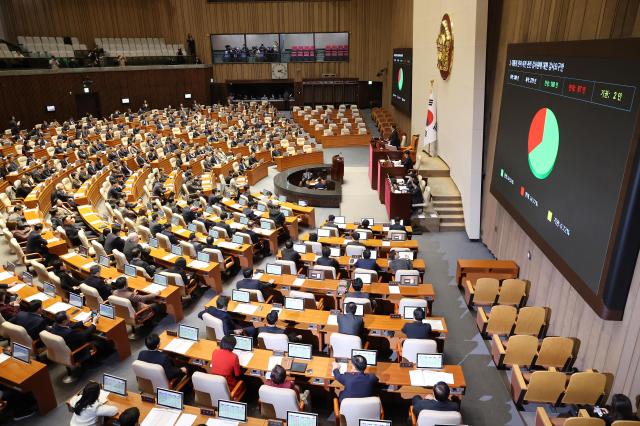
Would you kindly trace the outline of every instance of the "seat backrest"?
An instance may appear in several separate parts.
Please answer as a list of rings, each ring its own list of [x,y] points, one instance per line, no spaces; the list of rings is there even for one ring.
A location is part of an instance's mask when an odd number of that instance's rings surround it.
[[[192,378],[195,400],[198,405],[204,405],[202,406],[217,408],[219,400],[231,400],[229,389],[226,379],[222,376],[200,372],[198,371],[193,373]]]
[[[164,271],[160,273],[165,276],[169,277],[169,282],[179,287],[184,287],[186,283],[184,283],[181,275],[180,274]]]
[[[286,260],[276,260],[275,264],[282,265],[283,267],[283,273],[290,274],[296,274],[297,270],[296,265],[294,261]],[[288,269],[288,272],[284,272],[284,271]]]
[[[356,274],[367,274],[371,275],[371,282],[376,282],[378,278],[378,273],[374,270],[362,268],[355,268],[353,271],[352,278]]]
[[[39,262],[35,261],[31,261],[31,264],[36,273],[38,279],[41,283],[45,282],[50,280],[49,279],[48,272],[45,266]]]
[[[365,398],[345,398],[340,404],[340,417],[346,421],[339,424],[342,426],[359,426],[359,419],[367,419],[376,420],[380,419],[381,411],[381,401],[379,397],[367,397]]]
[[[350,244],[352,245],[347,245],[345,248],[345,255],[348,256],[362,256],[362,254],[366,248],[364,246],[358,245],[354,245]]]
[[[573,357],[574,345],[575,340],[565,337],[554,336],[544,338],[540,347],[536,361],[536,366],[549,367],[554,367],[563,369]]]
[[[114,306],[116,313],[116,317],[125,318],[126,322],[135,321],[135,315],[136,313],[130,300],[128,299],[112,295],[108,297],[109,304]]]
[[[324,274],[325,278],[337,279],[336,278],[336,271],[334,267],[325,265],[314,265],[312,269],[313,270],[324,271]]]
[[[498,304],[509,305],[514,305],[519,306],[522,302],[526,294],[526,283],[524,280],[516,279],[505,279],[500,287],[500,290],[498,300]]]
[[[47,358],[50,360],[66,366],[72,366],[71,355],[71,351],[62,337],[44,330],[40,332],[40,339],[46,347],[47,353]]]
[[[180,245],[183,249],[183,252],[188,256],[192,258],[196,258],[197,254],[195,249],[192,243],[187,241],[181,241],[183,240],[179,241]]]
[[[286,420],[288,411],[299,411],[296,391],[292,389],[279,388],[266,385],[262,385],[259,389],[259,399],[262,404],[270,404],[274,410],[276,418]]]
[[[494,278],[479,278],[476,282],[475,287],[474,304],[490,304],[494,303],[497,296],[499,292],[499,281]]]
[[[343,309],[348,303],[352,302],[356,304],[357,305],[363,305],[363,313],[368,314],[372,313],[372,307],[370,299],[366,298],[359,297],[355,297],[347,296],[349,297],[344,297],[342,301],[342,305]]]
[[[220,341],[224,335],[224,329],[222,320],[207,313],[204,313],[202,317],[204,321],[206,331],[207,339],[215,340]]]
[[[402,357],[406,360],[413,363],[417,363],[417,354],[420,353],[431,353],[429,354],[437,353],[437,345],[434,340],[426,339],[404,339],[402,346]]]
[[[264,345],[265,349],[276,351],[281,351],[286,352],[288,349],[288,345],[289,341],[286,334],[268,333],[263,332],[258,334],[258,338]]]
[[[322,243],[315,241],[305,241],[305,245],[307,245],[311,247],[313,253],[317,255],[322,255]]]
[[[244,289],[242,290],[250,293],[250,299],[251,301],[255,301],[260,303],[264,303],[265,302],[264,297],[261,291],[256,289]]]
[[[521,308],[518,312],[514,330],[514,334],[522,335],[523,334],[527,334],[535,336],[539,336],[546,325],[548,314],[548,308],[537,306],[527,306]]]
[[[91,243],[92,247],[93,247],[96,254],[96,257],[99,259],[100,256],[103,256],[108,257],[106,252],[104,249],[103,245],[101,244],[96,240],[92,240]]]
[[[640,421],[628,420],[617,420],[612,423],[612,426],[640,426]],[[603,426],[605,425],[604,420],[600,419],[596,419],[601,421],[601,423],[592,423],[585,426]],[[574,424],[570,426],[577,426]]]
[[[602,397],[605,393],[607,378],[605,374],[594,372],[578,372],[571,375],[563,397],[562,402],[566,404],[589,405],[597,405]]]
[[[425,410],[421,410],[416,423],[417,426],[425,426],[448,425],[458,425],[462,424],[462,417],[460,413],[455,411],[447,411]]]
[[[420,272],[418,270],[408,269],[399,269],[401,270],[397,270],[394,276],[394,280],[401,283],[403,275],[404,276],[420,276]]]
[[[349,335],[335,332],[330,334],[329,339],[329,344],[333,358],[351,358],[352,349],[362,349],[362,344],[360,336]]]
[[[511,365],[515,364],[523,366],[530,366],[537,352],[538,345],[538,341],[537,337],[529,335],[514,335],[509,338],[503,362],[506,365]]]
[[[509,335],[514,325],[518,311],[514,306],[508,305],[495,305],[491,310],[486,330],[487,334]]]
[[[565,388],[566,375],[563,373],[555,371],[534,371],[531,375],[526,393],[525,394],[524,399],[529,402],[542,402],[555,404],[558,400]]]
[[[162,366],[158,364],[149,363],[138,360],[134,360],[132,365],[138,384],[139,391],[142,393],[146,393],[155,394],[156,389],[159,387],[169,389],[169,383]]]
[[[425,299],[413,298],[402,298],[398,305],[398,312],[400,315],[404,315],[404,307],[420,307],[426,310],[427,308],[427,302]]]
[[[113,253],[115,259],[116,267],[119,271],[124,271],[124,267],[129,264],[129,263],[126,257],[123,253],[116,249],[112,249],[112,255]]]
[[[606,422],[602,419],[593,417],[592,418],[582,417],[572,417],[574,418],[569,418],[564,422],[563,426],[605,426]],[[640,421],[616,421],[612,423],[612,426],[636,426],[640,425]]]
[[[158,244],[162,249],[167,250],[167,251],[171,249],[171,243],[168,237],[168,236],[165,235],[161,233],[156,233],[156,237],[158,240]]]
[[[16,342],[25,346],[32,349],[33,341],[31,337],[30,337],[25,328],[19,325],[12,323],[8,321],[4,321],[0,327],[2,331],[1,334],[13,342]]]
[[[81,293],[85,299],[86,306],[93,310],[99,310],[99,304],[103,303],[103,300],[100,295],[98,291],[94,288],[83,283],[79,287]]]

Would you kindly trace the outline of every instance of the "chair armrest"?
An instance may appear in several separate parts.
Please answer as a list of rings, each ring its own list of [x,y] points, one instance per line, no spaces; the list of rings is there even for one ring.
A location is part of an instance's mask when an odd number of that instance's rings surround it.
[[[75,350],[71,352],[71,357],[74,364],[76,363],[75,356],[82,351],[88,348],[94,348],[94,352],[95,354],[95,349],[92,343],[85,343],[85,344],[81,346]]]
[[[506,351],[502,342],[499,336],[495,334],[492,337],[492,344],[497,350],[500,355],[505,355]]]
[[[401,362],[402,360],[402,350],[403,340],[401,339],[400,338],[397,342],[397,349],[398,361]]]
[[[488,319],[483,307],[478,307],[477,309],[476,322],[478,328],[481,334],[485,334],[486,332],[486,328],[488,323]]]
[[[369,347],[369,342],[367,341],[368,342],[364,342],[363,347],[363,349],[368,349]]]
[[[245,381],[239,380],[231,391],[230,394],[231,398],[236,401],[239,401],[245,393],[246,389],[244,382]]]
[[[494,334],[492,337],[491,348],[491,354],[494,362],[497,368],[500,368],[504,366],[503,363],[506,351],[500,338],[498,335]]]
[[[464,284],[463,284],[465,303],[470,307],[472,306],[475,293],[473,286],[469,280],[465,280]]]
[[[30,259],[30,258],[37,259],[43,259],[40,255],[39,253],[25,253],[25,258]]]
[[[591,417],[587,411],[586,409],[580,409],[578,412],[578,417],[585,418],[589,418]]]
[[[336,423],[337,426],[340,426],[340,419],[339,406],[339,402],[338,398],[334,398],[333,402],[335,419]]]
[[[147,306],[139,310],[135,313],[135,319],[137,320],[142,317],[147,315],[149,313],[153,313],[153,311],[151,307],[149,306]]]
[[[305,402],[304,400],[300,400],[299,402],[298,400],[298,405],[299,411],[303,411],[304,409]]]
[[[187,373],[179,382],[177,378],[169,382],[170,386],[171,389],[174,390],[178,391],[182,389],[189,382],[190,378],[188,374]]]
[[[273,295],[269,295],[265,301],[264,303],[269,304],[270,304],[273,299]]]
[[[553,424],[550,419],[544,407],[537,407],[536,412],[536,426],[553,426]]]
[[[528,385],[523,375],[519,365],[515,364],[512,367],[512,384],[515,384],[522,394],[528,389]],[[513,395],[516,396],[518,395]]]
[[[319,310],[323,310],[324,306],[324,299],[322,299],[316,303],[317,305],[317,309]]]
[[[411,422],[412,426],[415,426],[417,422],[417,419],[413,411],[413,405],[411,404],[409,408],[409,417],[411,420]]]

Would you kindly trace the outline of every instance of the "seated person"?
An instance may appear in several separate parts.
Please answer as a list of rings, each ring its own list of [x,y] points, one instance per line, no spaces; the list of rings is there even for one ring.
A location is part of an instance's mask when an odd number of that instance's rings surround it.
[[[380,268],[377,263],[375,259],[371,259],[371,252],[369,249],[365,249],[362,254],[362,258],[357,260],[355,264],[355,268],[360,268],[369,270],[373,270],[379,273],[380,272]]]
[[[236,288],[239,290],[244,289],[255,290],[259,290],[266,299],[267,295],[264,291],[274,287],[270,284],[261,282],[259,280],[252,278],[253,274],[253,268],[245,268],[243,271],[243,279],[239,280],[236,284]]]
[[[160,339],[158,335],[153,333],[146,337],[145,342],[146,350],[139,351],[138,360],[162,366],[163,369],[168,380],[173,380],[178,378],[187,373],[186,367],[179,368],[174,365],[172,359],[168,354],[163,352],[158,349],[160,343]]]
[[[113,294],[115,296],[124,298],[130,301],[135,312],[137,312],[149,306],[155,314],[165,313],[165,305],[158,303],[154,303],[158,294],[152,294],[142,295],[135,291],[131,291],[128,287],[127,277],[122,276],[117,278],[113,285],[114,289]]]
[[[235,386],[240,376],[240,369],[239,358],[233,351],[236,344],[236,338],[232,335],[226,335],[221,340],[219,344],[219,348],[213,351],[210,366],[210,374],[220,375],[226,378],[230,391]]]
[[[55,313],[55,324],[51,327],[50,332],[59,336],[63,337],[66,344],[73,352],[87,343],[91,343],[96,347],[100,346],[104,347],[105,346],[93,338],[93,334],[96,330],[96,325],[99,319],[99,314],[94,316],[89,327],[85,328],[83,323],[79,321],[71,323],[65,311]],[[90,356],[88,348],[83,351],[83,357],[88,357]],[[76,356],[76,360],[81,357]]]
[[[280,365],[275,365],[271,372],[270,378],[263,385],[279,388],[290,389],[295,390],[298,400],[303,400],[307,405],[307,400],[310,393],[307,389],[301,396],[299,386],[294,383],[293,380],[287,380],[287,374],[285,368]]]
[[[293,249],[293,242],[291,239],[287,239],[285,243],[285,248],[281,252],[281,256],[282,260],[292,261],[296,263],[296,267],[300,266],[301,257],[299,253]]]
[[[114,416],[118,413],[118,408],[112,405],[109,405],[99,399],[101,391],[100,385],[95,382],[89,382],[83,389],[79,395],[75,395],[69,402],[73,414],[70,422],[70,426],[96,426],[102,424],[103,417],[108,418]]]
[[[415,396],[412,401],[414,416],[418,417],[421,410],[450,411],[460,411],[460,404],[458,400],[449,400],[450,390],[449,386],[444,382],[437,382],[433,388],[433,394],[428,394],[423,398],[420,396]]]
[[[219,295],[216,300],[216,307],[211,306],[198,313],[198,317],[202,319],[202,314],[207,313],[223,321],[223,330],[225,335],[236,334],[240,334],[244,333],[250,336],[255,335],[255,328],[251,326],[244,327],[235,323],[235,322],[227,310],[229,301],[229,297],[223,295]]]
[[[377,387],[379,380],[375,374],[370,374],[364,373],[367,366],[366,359],[361,355],[356,355],[351,358],[351,363],[353,367],[353,372],[340,373],[339,366],[335,361],[333,364],[333,377],[345,387],[340,393],[339,398],[340,403],[344,398],[362,398],[376,396],[377,392]]]
[[[339,228],[337,224],[335,222],[335,215],[330,214],[329,216],[328,214],[327,220],[323,226],[324,227],[328,227]]]
[[[322,256],[317,259],[316,262],[317,265],[326,266],[330,266],[335,268],[337,274],[340,266],[338,261],[335,259],[330,257],[331,251],[328,246],[322,246]]]
[[[106,236],[104,244],[104,249],[107,254],[112,254],[112,250],[115,249],[123,253],[125,242],[120,236],[121,229],[121,225],[117,223],[112,225],[112,232]]]
[[[413,322],[408,322],[403,325],[402,331],[406,336],[407,338],[414,339],[432,339],[432,329],[430,324],[422,322],[426,316],[424,308],[417,308],[413,310],[413,314],[415,321]]]
[[[412,270],[412,262],[405,258],[399,258],[397,250],[390,250],[388,257],[388,266],[391,272],[394,274],[399,270]]]
[[[121,413],[118,419],[118,423],[122,426],[137,426],[139,421],[140,413],[139,409],[136,407],[129,407]]]
[[[625,394],[613,394],[611,401],[611,405],[609,409],[604,408],[603,411],[605,413],[603,417],[607,426],[611,426],[615,421],[622,420],[637,421],[638,417],[634,415],[631,401]]]
[[[365,333],[363,317],[356,315],[357,309],[357,305],[353,302],[349,302],[346,306],[344,315],[343,313],[337,315],[337,320],[339,329],[339,333],[358,336],[364,339]]]
[[[66,267],[65,263],[57,258],[52,261],[53,273],[59,278],[62,289],[68,292],[78,292],[81,281],[74,276]]]
[[[371,298],[371,295],[368,293],[362,292],[363,286],[364,284],[361,278],[355,278],[352,283],[351,288],[351,290],[345,295],[348,297],[362,298],[367,299]]]
[[[134,247],[131,252],[132,257],[129,261],[130,264],[136,266],[143,268],[151,278],[155,273],[156,269],[155,265],[152,265],[142,259],[142,250],[138,247]]]
[[[103,300],[106,301],[112,292],[111,286],[107,282],[106,280],[100,277],[101,267],[100,265],[92,265],[90,269],[89,274],[84,282],[87,285],[96,289]]]
[[[389,225],[389,230],[401,230],[407,232],[406,227],[400,223],[401,221],[402,220],[398,217],[395,217],[393,223]]]
[[[183,281],[183,285],[187,286],[191,279],[190,275],[186,273],[186,268],[187,264],[186,259],[182,257],[178,257],[175,261],[174,265],[165,272],[177,274],[181,276]]]
[[[32,300],[34,301],[24,303],[28,303],[27,310],[21,310],[15,314],[15,315],[10,321],[11,323],[24,327],[31,339],[35,340],[39,339],[39,333],[46,329],[47,324],[45,319],[41,315],[40,313],[42,305],[42,301],[38,300]]]
[[[413,168],[414,164],[411,158],[411,152],[407,150],[403,152],[402,166],[404,167],[405,171],[407,171]]]
[[[324,177],[320,177],[317,182],[313,187],[313,189],[322,190],[326,190],[327,188],[327,182],[325,178]]]

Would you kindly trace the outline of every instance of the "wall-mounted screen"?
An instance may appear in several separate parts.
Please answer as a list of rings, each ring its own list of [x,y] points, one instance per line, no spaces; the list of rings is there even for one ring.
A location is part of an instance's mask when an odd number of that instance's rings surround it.
[[[412,49],[403,49],[393,49],[392,68],[392,79],[391,102],[395,107],[408,114],[411,114],[412,92]]]
[[[509,45],[491,185],[491,192],[532,238],[568,280],[602,318],[621,320],[638,252],[638,188],[640,184],[637,153],[640,94],[640,39]]]

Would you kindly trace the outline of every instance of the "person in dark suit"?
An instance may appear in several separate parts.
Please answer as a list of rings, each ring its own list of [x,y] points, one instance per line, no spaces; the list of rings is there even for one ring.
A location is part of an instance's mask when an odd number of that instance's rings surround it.
[[[413,168],[414,164],[411,158],[410,151],[409,152],[408,150],[403,152],[402,166],[404,167],[405,171],[408,171]]]
[[[45,319],[40,314],[40,310],[42,306],[42,302],[39,300],[34,300],[28,304],[27,310],[20,310],[10,321],[11,323],[22,326],[33,340],[39,339],[39,333],[46,329],[47,324]]]
[[[223,295],[219,295],[216,301],[216,307],[211,306],[198,313],[198,317],[202,319],[203,314],[207,313],[219,319],[223,322],[223,330],[225,335],[236,334],[242,334],[243,332],[251,336],[255,335],[255,328],[251,326],[245,327],[236,323],[232,318],[227,309],[229,301],[229,297]]]
[[[227,235],[231,237],[233,234],[232,228],[225,222],[229,217],[228,213],[223,211],[220,215],[220,220],[215,222],[214,221],[214,226],[219,227],[225,229]]]
[[[236,284],[236,288],[240,290],[243,289],[258,290],[262,293],[265,298],[267,297],[265,290],[271,289],[272,285],[268,283],[263,283],[256,279],[252,278],[253,272],[253,268],[245,268],[243,271],[243,279],[239,280]]]
[[[25,249],[26,253],[36,253],[41,255],[48,263],[51,258],[47,245],[47,240],[42,237],[41,234],[43,227],[42,223],[36,223],[33,227],[27,238],[27,244]]]
[[[399,149],[400,147],[400,138],[399,133],[395,125],[392,125],[392,131],[389,137],[389,144]]]
[[[328,215],[327,220],[323,226],[324,227],[326,227],[339,228],[337,224],[335,222],[335,216],[333,215]]]
[[[197,215],[196,212],[191,206],[187,205],[182,210],[182,216],[185,222],[188,224],[197,219]]]
[[[357,309],[357,305],[352,302],[347,303],[345,310],[347,312],[343,314],[338,314],[337,319],[339,333],[344,334],[359,336],[363,338],[365,334],[364,323],[362,316],[356,315]]]
[[[73,216],[69,215],[65,217],[63,224],[63,228],[71,244],[75,247],[82,245],[79,235],[79,229],[75,224],[75,220]]]
[[[333,362],[333,377],[345,387],[340,393],[339,398],[340,403],[344,398],[365,398],[377,395],[377,388],[379,381],[378,377],[373,374],[368,374],[364,373],[367,366],[366,359],[360,355],[354,355],[351,360],[354,370],[353,372],[340,373],[339,367],[337,363]]]
[[[158,349],[160,343],[160,339],[158,335],[154,333],[152,333],[145,338],[145,345],[147,349],[140,352],[138,356],[138,360],[149,363],[160,365],[163,369],[168,380],[173,380],[187,373],[186,367],[179,368],[174,365],[169,355],[159,350]]]
[[[389,230],[401,230],[406,232],[407,231],[405,226],[400,223],[401,221],[402,220],[398,217],[396,217],[395,219],[394,217],[393,223],[389,225]]]
[[[67,269],[64,263],[59,259],[54,259],[52,262],[53,271],[56,276],[60,279],[60,284],[63,290],[70,292],[78,292],[81,281],[72,275]]]
[[[300,254],[293,249],[293,241],[289,238],[285,243],[285,248],[282,250],[281,255],[282,260],[286,260],[295,262],[297,267],[301,266],[300,265],[301,258]]]
[[[147,273],[152,278],[156,269],[155,265],[152,265],[142,259],[142,250],[136,247],[131,251],[132,259],[128,262],[135,266],[142,267]]]
[[[84,282],[87,285],[96,289],[103,300],[107,300],[112,292],[111,286],[106,283],[106,282],[100,275],[101,268],[100,265],[93,265],[90,269],[90,273],[87,277]]]
[[[49,331],[52,333],[62,337],[69,348],[74,351],[87,343],[93,343],[94,341],[92,334],[96,331],[96,325],[99,319],[99,315],[94,316],[92,320],[92,324],[84,329],[82,322],[71,323],[65,311],[56,313],[55,318],[55,322]],[[88,356],[88,348],[85,351]]]
[[[275,223],[277,227],[281,228],[285,224],[286,218],[278,206],[271,204],[269,207],[269,218],[273,220]]]
[[[351,286],[351,290],[346,294],[346,297],[365,298],[367,299],[371,297],[369,293],[362,292],[363,286],[363,282],[361,278],[355,278]]]
[[[402,331],[406,336],[407,338],[416,339],[432,339],[432,330],[431,325],[427,323],[422,323],[426,316],[424,308],[417,308],[413,310],[413,314],[415,321],[406,323],[403,327]]]
[[[276,326],[278,319],[278,311],[272,311],[266,316],[267,324],[269,325],[260,327],[257,330],[257,336],[261,333],[281,334],[285,334],[286,332],[285,330]]]
[[[610,409],[603,408],[604,414],[603,418],[605,421],[607,426],[611,426],[613,422],[626,420],[631,421],[637,421],[638,417],[633,412],[633,407],[629,398],[623,394],[613,394],[611,401]]]
[[[186,269],[187,263],[185,258],[181,257],[176,259],[174,264],[171,268],[167,269],[167,272],[177,274],[181,276],[185,287],[190,281],[191,277],[187,274]]]
[[[367,249],[362,253],[362,258],[357,260],[355,264],[355,268],[360,268],[369,270],[373,270],[380,273],[380,268],[377,263],[375,259],[371,259],[371,251]]]
[[[394,275],[396,271],[401,270],[412,270],[412,264],[410,260],[403,258],[402,259],[398,258],[397,251],[393,250],[389,252],[388,261],[389,268]]]
[[[449,400],[450,388],[445,382],[437,382],[433,388],[433,395],[429,394],[423,398],[420,396],[415,396],[412,401],[414,415],[418,418],[420,411],[424,410],[445,411],[460,411],[460,405],[459,401]]]
[[[121,252],[124,250],[125,241],[118,235],[121,231],[121,225],[116,223],[112,225],[112,232],[105,238],[104,249],[107,254],[111,254],[114,248],[116,249]]]
[[[322,256],[317,259],[316,262],[317,265],[334,267],[336,271],[336,275],[339,270],[339,262],[335,259],[330,257],[331,251],[328,246],[322,246]]]

